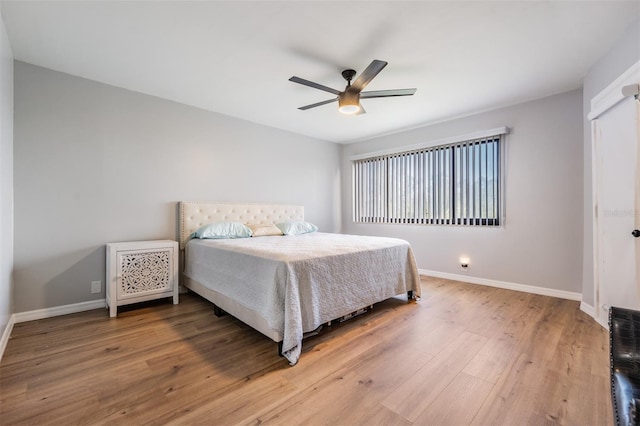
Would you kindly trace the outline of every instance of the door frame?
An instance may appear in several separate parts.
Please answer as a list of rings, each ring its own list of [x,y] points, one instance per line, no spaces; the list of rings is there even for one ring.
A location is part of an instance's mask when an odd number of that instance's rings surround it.
[[[592,185],[592,213],[593,235],[593,271],[594,311],[592,316],[604,327],[608,329],[608,310],[600,301],[600,262],[599,257],[600,237],[600,218],[598,208],[599,201],[598,194],[599,159],[597,156],[597,151],[595,134],[596,128],[596,122],[598,118],[627,97],[623,93],[622,89],[627,86],[640,84],[640,60],[639,60],[612,82],[603,90],[591,99],[591,108],[590,112],[587,116],[591,123]]]

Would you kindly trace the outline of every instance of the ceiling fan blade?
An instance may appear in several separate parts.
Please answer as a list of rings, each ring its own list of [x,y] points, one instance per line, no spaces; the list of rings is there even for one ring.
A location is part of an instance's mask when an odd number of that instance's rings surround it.
[[[300,107],[297,109],[304,110],[305,110],[323,105],[337,101],[337,98],[332,99],[328,100]]]
[[[410,89],[399,89],[383,90],[375,91],[361,92],[360,97],[361,99],[366,98],[392,97],[397,96],[409,96],[414,95],[417,89],[412,88]]]
[[[288,80],[297,83],[314,88],[321,90],[337,95],[341,92],[337,90],[311,81],[294,76]]]
[[[362,72],[351,86],[350,89],[359,92],[363,90],[370,82],[388,63],[384,61],[377,60],[373,60],[366,69]]]

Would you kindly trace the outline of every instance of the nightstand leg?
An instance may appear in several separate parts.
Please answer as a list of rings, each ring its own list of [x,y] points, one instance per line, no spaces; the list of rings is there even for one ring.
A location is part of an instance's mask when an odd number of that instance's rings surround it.
[[[109,307],[110,318],[111,317],[116,317],[117,315],[117,305],[114,303],[112,303]]]

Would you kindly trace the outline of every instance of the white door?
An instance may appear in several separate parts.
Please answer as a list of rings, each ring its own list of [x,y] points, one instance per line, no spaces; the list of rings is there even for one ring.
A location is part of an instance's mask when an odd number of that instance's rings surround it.
[[[593,123],[593,136],[595,145],[597,212],[597,263],[598,299],[600,320],[606,323],[607,307],[612,306],[640,309],[640,288],[638,280],[638,261],[640,238],[633,237],[633,231],[640,228],[639,218],[640,212],[635,204],[640,200],[638,174],[639,114],[638,101],[632,96],[624,99],[599,116]]]

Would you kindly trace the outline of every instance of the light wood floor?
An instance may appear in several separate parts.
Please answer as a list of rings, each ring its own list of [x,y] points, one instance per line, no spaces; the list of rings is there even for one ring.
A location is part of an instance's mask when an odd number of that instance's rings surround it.
[[[432,278],[423,279],[423,298],[418,304],[395,298],[375,306],[373,311],[306,340],[300,362],[293,368],[276,355],[276,344],[231,317],[215,318],[209,303],[193,295],[183,295],[177,307],[164,301],[129,310],[111,320],[104,309],[15,325],[0,367],[0,424],[235,424],[376,425],[443,424],[530,425],[554,424],[611,425],[607,333],[580,310],[577,302]]]

